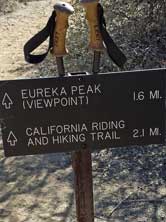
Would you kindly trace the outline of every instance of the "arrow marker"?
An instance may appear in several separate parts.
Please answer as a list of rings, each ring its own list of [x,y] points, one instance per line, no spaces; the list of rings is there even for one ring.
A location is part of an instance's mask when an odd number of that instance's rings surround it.
[[[16,137],[12,131],[11,131],[8,136],[7,141],[10,145],[11,146],[15,146],[18,141]]]
[[[13,102],[7,93],[5,93],[2,101],[2,105],[5,106],[5,109],[10,109],[11,107],[12,104],[13,106]]]

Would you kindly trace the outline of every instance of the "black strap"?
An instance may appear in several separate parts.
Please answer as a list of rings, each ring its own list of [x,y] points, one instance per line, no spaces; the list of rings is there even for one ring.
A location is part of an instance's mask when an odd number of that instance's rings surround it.
[[[123,53],[118,47],[110,36],[106,28],[106,24],[104,16],[104,12],[103,8],[99,2],[98,7],[98,18],[99,26],[103,41],[105,44],[109,57],[113,60],[115,64],[121,68],[123,68],[123,66],[125,63],[127,59],[125,55]]]
[[[35,63],[39,63],[43,61],[47,55],[50,49],[53,45],[53,35],[55,27],[55,22],[56,12],[54,11],[53,10],[52,14],[49,19],[45,27],[28,41],[24,46],[24,52],[25,60],[30,63],[37,64]],[[45,53],[38,55],[34,55],[30,53],[34,50],[45,41],[48,37],[50,37],[49,41],[49,45],[47,50],[46,53]]]
[[[53,35],[56,23],[55,22],[56,13],[57,12],[53,11],[51,16],[48,21],[45,27],[28,41],[24,46],[24,53],[25,59],[27,62],[35,64],[43,61],[47,55],[51,47],[53,47]],[[126,60],[126,56],[123,53],[117,46],[113,40],[110,36],[106,28],[106,24],[104,16],[104,12],[102,7],[101,4],[98,4],[98,18],[99,26],[103,41],[104,42],[109,56],[115,63],[117,65],[122,68],[127,59]],[[49,45],[47,50],[45,53],[38,55],[34,55],[30,53],[34,50],[45,41],[48,37],[50,37],[49,41]]]

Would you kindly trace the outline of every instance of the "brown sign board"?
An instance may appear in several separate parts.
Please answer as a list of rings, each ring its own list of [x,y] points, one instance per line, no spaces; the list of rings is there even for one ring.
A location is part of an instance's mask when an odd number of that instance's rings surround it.
[[[6,156],[28,155],[61,152],[76,151],[83,148],[88,148],[92,150],[113,147],[120,147],[134,145],[163,144],[165,128],[164,120],[165,104],[165,81],[166,69],[157,69],[155,70],[136,71],[128,72],[110,73],[95,75],[80,75],[50,78],[32,79],[14,80],[0,81],[0,113],[3,141],[3,145]]]

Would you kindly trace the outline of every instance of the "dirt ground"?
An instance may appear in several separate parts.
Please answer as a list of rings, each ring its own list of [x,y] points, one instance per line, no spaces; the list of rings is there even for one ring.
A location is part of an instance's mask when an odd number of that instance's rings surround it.
[[[158,146],[149,146],[147,147],[128,147],[116,149],[104,150],[93,153],[93,168],[94,190],[95,214],[95,222],[109,221],[112,222],[166,222],[166,188],[165,184],[166,180],[166,147]],[[73,171],[71,165],[71,154],[56,154],[5,158],[4,155],[1,141],[0,160],[0,222],[70,222],[76,222],[73,177]],[[43,77],[56,75],[56,67],[53,56],[49,55],[43,63],[38,65],[32,65],[25,63],[23,55],[23,47],[26,41],[42,28],[47,21],[55,2],[51,0],[47,1],[34,1],[24,5],[23,4],[14,12],[0,16],[0,80],[24,78]],[[87,37],[87,30],[84,17],[83,10],[76,5],[76,16],[71,15],[68,37],[67,43],[70,53],[65,59],[66,69],[70,71],[85,71],[85,63],[86,65],[86,70],[90,72],[92,53],[88,50],[86,38],[82,39],[82,35]],[[119,70],[111,65],[107,56],[103,55],[101,71],[113,70]],[[46,48],[46,43],[39,49],[42,50]],[[162,68],[166,65],[163,61]],[[77,13],[79,9],[80,14]]]

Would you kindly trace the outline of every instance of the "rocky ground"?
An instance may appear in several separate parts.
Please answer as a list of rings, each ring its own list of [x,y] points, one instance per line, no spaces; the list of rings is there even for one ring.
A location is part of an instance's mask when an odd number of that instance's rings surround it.
[[[146,147],[128,147],[116,149],[111,149],[93,153],[93,168],[94,190],[95,212],[95,222],[109,221],[120,222],[155,222],[166,221],[166,174],[165,170],[166,164],[166,147],[158,146],[150,146]],[[69,222],[76,221],[75,212],[74,190],[73,181],[73,171],[71,165],[71,154],[57,154],[19,157],[5,158],[2,148],[2,143],[1,141],[0,160],[0,222],[54,222],[52,221]],[[51,0],[47,1],[34,1],[17,5],[17,9],[11,13],[1,14],[0,19],[0,79],[34,78],[38,77],[55,76],[57,71],[56,68],[55,59],[50,54],[45,61],[38,65],[32,65],[25,63],[23,55],[23,47],[26,41],[42,28],[47,21],[55,2]],[[145,41],[145,35],[140,38],[133,38],[128,30],[132,28],[132,19],[128,18],[128,21],[123,14],[122,17],[124,22],[122,25],[116,21],[107,20],[112,34],[127,56],[128,60],[124,70],[130,70],[148,68],[164,68],[166,65],[165,50],[166,40],[164,36],[166,32],[165,28],[153,27],[153,30],[157,30],[155,36],[149,37],[149,41]],[[85,22],[83,9],[79,6],[77,2],[72,2],[75,6],[75,14],[70,17],[70,27],[68,31],[67,46],[70,53],[65,59],[66,70],[70,72],[75,71],[90,71],[92,54],[88,49],[88,32]],[[112,64],[105,53],[102,59],[101,72],[118,71],[118,68]],[[106,15],[110,15],[107,7],[108,3],[104,3],[106,10]],[[43,51],[46,47],[46,43],[38,50]]]

